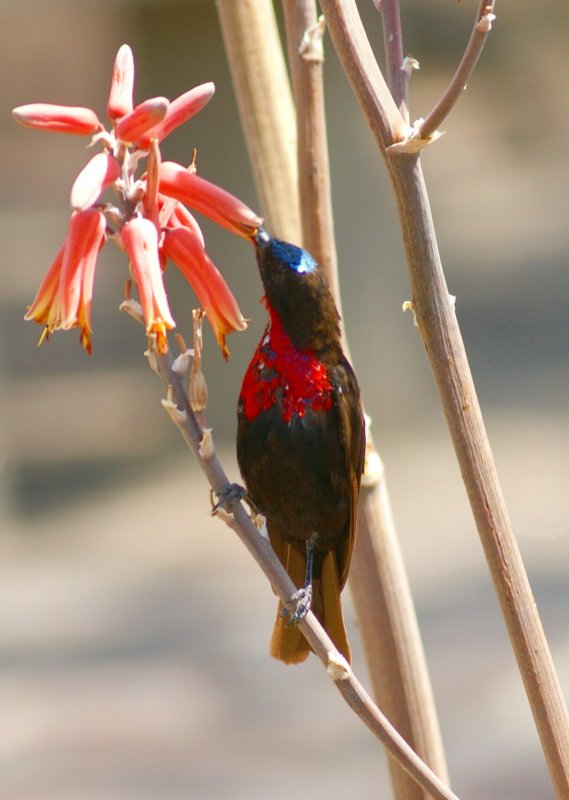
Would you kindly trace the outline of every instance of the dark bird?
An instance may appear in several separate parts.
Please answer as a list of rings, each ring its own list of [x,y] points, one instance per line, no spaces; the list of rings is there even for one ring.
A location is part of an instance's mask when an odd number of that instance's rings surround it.
[[[265,294],[264,299],[270,319],[243,380],[238,407],[237,457],[248,495],[266,519],[271,545],[299,591],[295,594],[296,610],[289,619],[280,603],[270,645],[270,655],[287,663],[298,663],[306,659],[311,649],[296,623],[312,609],[338,649],[350,662],[350,653],[339,595],[346,581],[355,538],[359,486],[364,463],[365,431],[359,388],[353,371],[341,348],[339,315],[322,271],[306,250],[271,237],[260,227],[254,239],[257,259]]]

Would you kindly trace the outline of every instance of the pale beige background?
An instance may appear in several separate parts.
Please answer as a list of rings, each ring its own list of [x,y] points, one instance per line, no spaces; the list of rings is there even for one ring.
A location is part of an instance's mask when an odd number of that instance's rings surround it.
[[[164,93],[171,98],[200,81],[215,80],[218,89],[211,106],[164,145],[164,156],[185,161],[198,146],[200,172],[256,205],[213,2],[21,2],[1,2],[2,118],[0,418],[1,485],[0,534],[0,796],[9,800],[151,800],[388,796],[388,782],[381,750],[344,707],[314,660],[295,670],[270,661],[266,648],[275,604],[265,581],[231,532],[209,518],[206,486],[160,406],[160,386],[143,361],[144,342],[138,326],[117,311],[127,267],[109,245],[102,256],[96,282],[94,353],[90,359],[79,349],[76,333],[56,334],[47,346],[35,350],[39,329],[21,318],[65,233],[69,185],[87,158],[82,140],[23,130],[11,122],[10,108],[32,100],[91,105],[103,114],[114,55],[121,42],[131,43],[137,62],[137,99]],[[569,433],[569,277],[567,268],[568,14],[565,2],[498,4],[498,20],[479,69],[440,141],[423,157],[441,249],[517,533],[565,691],[569,690],[569,515],[567,509]],[[421,622],[454,786],[459,796],[525,800],[553,797],[529,713],[487,574],[420,341],[401,305],[409,293],[392,201],[381,162],[328,44],[328,107],[338,241],[346,320],[356,365],[388,472],[398,526]],[[242,374],[264,323],[260,286],[249,246],[210,225],[205,227],[210,249],[252,321],[249,332],[229,341],[234,358],[225,366],[207,335],[206,369],[212,395],[208,416],[233,477],[234,406]],[[422,62],[412,84],[413,116],[424,115],[443,88],[467,38],[475,2],[405,2],[406,49]],[[187,336],[192,294],[173,274],[168,276],[175,314]],[[360,3],[371,35],[380,42],[380,26],[371,3]],[[347,596],[357,669],[365,676]]]

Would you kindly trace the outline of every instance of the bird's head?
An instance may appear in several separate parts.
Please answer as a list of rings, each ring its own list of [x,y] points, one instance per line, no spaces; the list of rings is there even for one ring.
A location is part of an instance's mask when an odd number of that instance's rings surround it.
[[[259,228],[253,238],[260,273],[270,314],[276,313],[289,336],[298,347],[318,349],[339,342],[339,316],[325,277],[319,266],[307,251],[297,246],[272,237],[263,228]]]

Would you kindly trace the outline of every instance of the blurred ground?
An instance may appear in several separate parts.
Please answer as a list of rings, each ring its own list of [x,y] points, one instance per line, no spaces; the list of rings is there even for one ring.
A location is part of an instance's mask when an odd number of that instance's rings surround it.
[[[212,2],[98,3],[26,0],[1,5],[2,118],[3,190],[0,200],[0,233],[4,266],[0,299],[0,797],[10,800],[106,800],[204,798],[378,797],[389,793],[383,755],[333,691],[315,660],[290,670],[268,659],[267,644],[276,601],[232,532],[209,518],[206,486],[159,405],[160,387],[144,363],[141,330],[117,310],[127,269],[107,246],[96,279],[94,354],[89,360],[80,350],[73,331],[36,350],[37,329],[21,317],[65,232],[68,188],[86,159],[83,141],[18,129],[8,117],[11,107],[39,99],[104,108],[114,53],[123,40],[132,44],[137,62],[137,99],[163,93],[172,98],[192,85],[214,79],[218,88],[213,103],[164,148],[166,157],[185,161],[197,145],[201,174],[256,203]],[[565,692],[569,689],[567,455],[569,449],[568,192],[566,146],[568,131],[567,6],[551,0],[541,4],[498,5],[498,20],[477,72],[441,139],[423,158],[438,236],[510,510]],[[421,344],[401,305],[409,293],[390,191],[372,142],[328,46],[328,109],[337,229],[346,320],[355,362],[387,471],[396,518],[426,647],[453,783],[459,796],[525,800],[553,797],[533,726],[486,570]],[[248,245],[208,226],[208,246],[252,320],[249,332],[229,342],[234,357],[226,367],[206,335],[206,370],[212,396],[208,413],[225,460],[231,466],[235,400],[241,377],[263,324],[259,284]],[[445,86],[469,33],[475,3],[403,3],[406,49],[422,62],[412,84],[413,116],[424,115]],[[167,275],[179,328],[188,336],[191,296],[179,280]],[[360,4],[375,43],[382,35],[372,4]],[[365,675],[352,621],[357,670]]]
[[[182,451],[165,468],[128,488],[115,489],[24,522],[12,520],[11,533],[0,539],[0,699],[3,721],[0,742],[1,796],[16,800],[96,798],[290,798],[304,793],[317,797],[374,796],[388,792],[385,765],[377,745],[346,708],[314,658],[297,670],[270,661],[266,649],[276,602],[262,577],[232,531],[209,517],[205,481]],[[384,441],[393,501],[416,599],[455,789],[461,797],[495,797],[520,800],[550,797],[536,737],[465,502],[460,480],[446,446],[425,434]],[[523,551],[564,688],[569,688],[568,602],[565,456],[569,442],[569,426],[522,416],[491,419],[500,467]],[[365,677],[349,600],[346,596],[358,672]],[[548,495],[535,496],[536,475],[548,474]],[[444,485],[444,509],[432,503]],[[523,440],[523,468],[520,472],[519,443]]]

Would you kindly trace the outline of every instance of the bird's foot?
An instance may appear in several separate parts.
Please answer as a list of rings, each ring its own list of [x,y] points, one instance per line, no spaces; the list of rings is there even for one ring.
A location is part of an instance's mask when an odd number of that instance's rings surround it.
[[[286,624],[289,625],[295,625],[305,618],[311,608],[313,591],[312,590],[312,585],[307,585],[294,593],[290,599],[289,603],[295,606],[292,612],[284,606],[281,612],[281,617],[285,617],[290,614],[290,618]]]
[[[244,487],[235,483],[231,483],[219,490],[210,490],[211,510],[211,514],[214,515],[221,509],[231,514],[231,504],[241,501],[247,498],[247,494]],[[214,497],[218,499],[214,503]]]
[[[232,513],[232,504],[243,501],[250,507],[252,521],[259,527],[257,520],[262,517],[260,511],[247,493],[246,489],[238,483],[231,483],[219,490],[210,490],[211,514],[215,515],[222,509],[228,513]],[[214,497],[218,499],[214,503]]]

